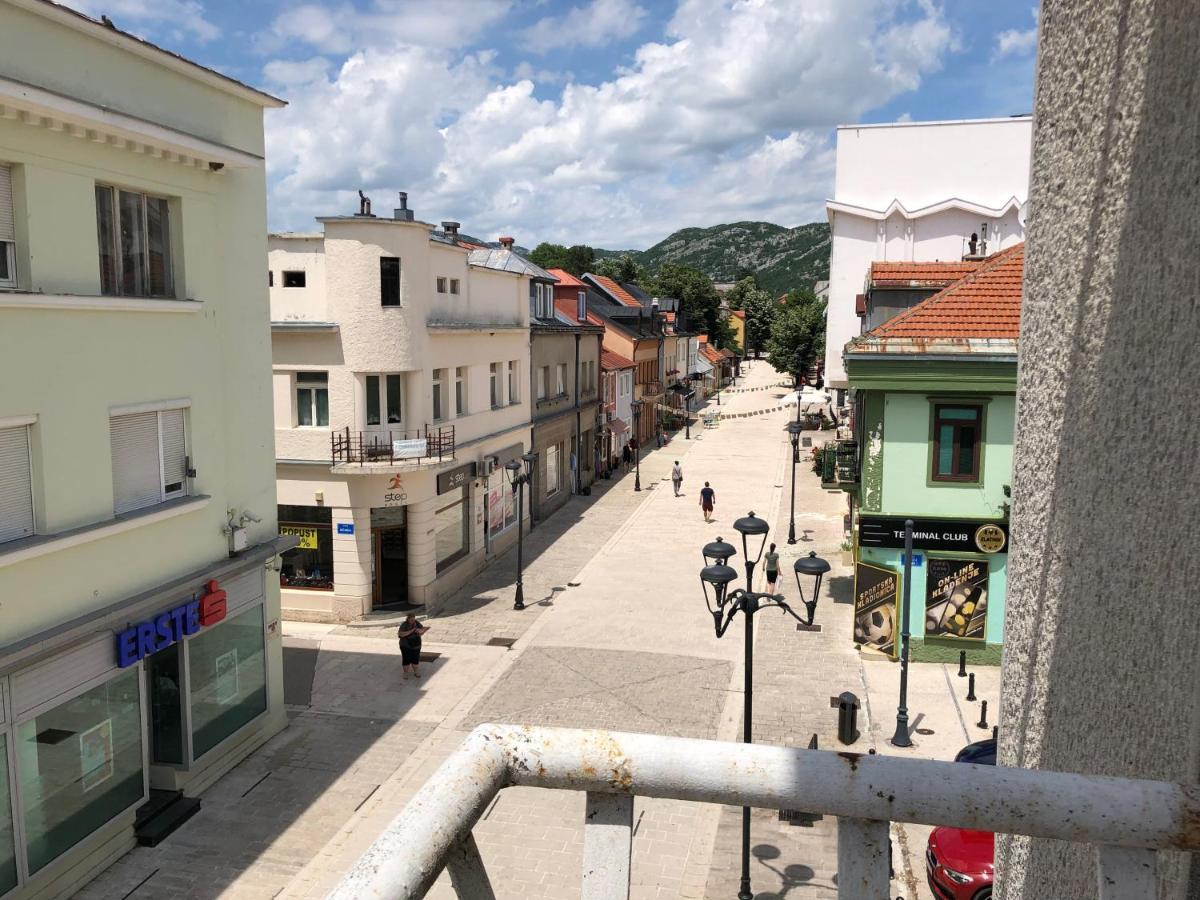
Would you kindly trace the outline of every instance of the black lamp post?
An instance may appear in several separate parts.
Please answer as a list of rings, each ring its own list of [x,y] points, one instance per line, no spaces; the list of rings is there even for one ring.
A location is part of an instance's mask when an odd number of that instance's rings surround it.
[[[825,560],[816,556],[816,551],[810,551],[807,556],[803,556],[797,559],[793,566],[800,598],[806,608],[808,620],[805,624],[809,626],[813,625],[820,587],[825,573],[831,570],[830,564]],[[801,580],[801,576],[812,576],[814,580],[810,599],[805,599]]]
[[[788,543],[794,545],[797,541],[795,534],[795,488],[796,466],[799,460],[799,446],[800,434],[804,427],[799,421],[791,422],[786,426],[792,446],[791,487],[790,518],[789,524]]]
[[[694,394],[694,390],[689,390],[684,394],[685,406],[685,439],[690,440],[690,406],[691,400]]]
[[[522,455],[521,459],[524,464],[524,471],[521,463],[514,459],[504,465],[509,476],[513,492],[517,495],[518,507],[518,519],[517,578],[514,605],[514,610],[521,610],[525,608],[523,597],[523,509],[524,485],[530,483],[536,455],[531,452]]]
[[[635,444],[635,482],[634,491],[641,491],[640,478],[640,457],[641,439],[640,435],[641,401],[635,401],[633,406]]]
[[[704,546],[702,553],[705,561],[700,577],[708,609],[713,618],[714,628],[718,640],[725,634],[735,614],[740,611],[745,617],[743,743],[752,743],[753,672],[753,615],[762,608],[777,607],[797,620],[802,621],[780,595],[753,592],[751,588],[754,568],[763,553],[769,528],[768,524],[752,512],[748,516],[738,519],[733,525],[742,538],[747,588],[728,590],[737,577],[737,571],[727,563],[736,552],[734,547],[720,538]],[[750,878],[750,807],[743,807],[742,822],[742,868],[738,900],[753,900]]]
[[[907,692],[909,645],[910,635],[908,621],[910,610],[912,553],[914,521],[908,518],[905,523],[904,570],[903,597],[900,611],[901,629],[900,673],[900,690],[895,732],[892,739],[893,746],[906,748],[912,746],[908,723]]]

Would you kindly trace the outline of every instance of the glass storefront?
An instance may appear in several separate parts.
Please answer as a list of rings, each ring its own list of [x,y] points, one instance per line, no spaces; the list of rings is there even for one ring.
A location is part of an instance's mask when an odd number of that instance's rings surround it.
[[[440,573],[467,553],[469,537],[468,532],[470,518],[467,507],[468,500],[465,488],[458,487],[437,498],[442,507],[437,511],[435,520],[436,570]]]
[[[192,637],[188,642],[193,751],[193,757],[197,759],[267,709],[263,611],[261,606],[256,606]]]
[[[19,725],[16,732],[17,767],[24,813],[24,829],[30,874],[34,873],[125,810],[142,801],[144,793],[140,668],[135,667]]]
[[[278,505],[279,534],[294,536],[300,539],[299,545],[281,555],[280,583],[282,587],[319,590],[333,590],[334,582],[332,521],[332,509],[328,507]]]
[[[16,886],[18,880],[15,838],[11,812],[12,808],[8,764],[8,738],[0,735],[0,805],[0,869],[0,894],[4,893]]]

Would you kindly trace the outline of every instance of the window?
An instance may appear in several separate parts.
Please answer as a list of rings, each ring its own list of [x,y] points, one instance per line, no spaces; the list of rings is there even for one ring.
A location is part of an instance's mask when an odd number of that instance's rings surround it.
[[[8,742],[6,736],[0,735],[0,895],[16,886],[18,879],[16,860],[16,846],[12,815],[12,796],[9,777],[7,748]]]
[[[436,277],[436,292],[442,294],[447,293],[447,277]]]
[[[21,763],[18,769],[29,870],[32,875],[105,824],[144,799],[140,666],[122,670],[120,675],[18,725],[16,732]]]
[[[934,481],[974,482],[979,480],[979,470],[982,430],[983,406],[934,404],[933,445],[933,468],[932,477]]]
[[[460,280],[453,278],[449,280],[450,294],[457,295],[460,293]]]
[[[332,511],[330,507],[278,505],[279,531],[281,535],[299,537],[299,545],[281,555],[280,587],[313,590],[334,590],[334,569],[332,523]]]
[[[98,184],[95,188],[101,286],[102,293],[108,295],[164,297],[174,296],[174,291],[170,244],[169,205],[166,199]]]
[[[28,425],[0,429],[0,543],[29,536],[34,533],[34,516],[32,500],[32,475]]]
[[[508,398],[510,404],[515,404],[519,402],[520,395],[519,391],[518,370],[518,361],[508,361]]]
[[[456,416],[465,416],[467,413],[467,388],[466,375],[467,371],[466,367],[457,367],[455,370],[455,412]]]
[[[16,288],[15,231],[15,218],[11,180],[11,167],[0,164],[0,287]]]
[[[383,256],[379,259],[380,267],[381,306],[400,306],[400,258]]]
[[[274,282],[273,271],[269,270],[268,273],[268,286],[273,288]]]
[[[566,392],[567,376],[567,367],[565,363],[559,363],[556,367],[556,395],[564,395]]]
[[[530,281],[531,314],[536,318],[549,319],[554,319],[553,298],[553,285]]]
[[[329,427],[328,391],[328,372],[296,372],[297,425],[301,427]]]
[[[583,322],[587,320],[587,294],[585,290],[580,290],[577,294],[577,317],[578,321]]]
[[[204,630],[188,642],[193,754],[197,759],[267,710],[264,640],[263,607],[259,605]]]
[[[283,288],[302,288],[306,287],[306,275],[305,271],[297,271],[282,271]]]
[[[114,512],[118,515],[157,504],[186,494],[187,465],[185,415],[183,408],[110,417],[110,437],[113,472]]]
[[[490,402],[493,409],[501,407],[500,380],[500,363],[494,362],[489,365],[490,395]]]
[[[366,400],[366,417],[365,422],[366,426],[394,425],[402,422],[402,380],[400,374],[387,374],[365,376]]]
[[[545,459],[545,492],[547,496],[557,493],[559,488],[560,445],[554,445],[547,448]]]
[[[546,399],[547,385],[549,377],[549,366],[544,366],[539,368],[537,372],[536,399],[540,401]]]
[[[438,421],[442,420],[446,417],[445,404],[445,398],[444,394],[446,378],[446,369],[433,369],[432,392],[432,398],[433,420]]]
[[[468,529],[470,520],[467,511],[468,500],[465,494],[465,488],[459,487],[437,499],[444,504],[435,514],[435,541],[436,571],[440,573],[466,554],[468,550]]]

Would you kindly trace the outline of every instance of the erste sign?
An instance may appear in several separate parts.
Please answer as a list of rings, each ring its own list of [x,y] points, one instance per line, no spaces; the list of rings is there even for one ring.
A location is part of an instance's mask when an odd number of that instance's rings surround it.
[[[210,580],[205,586],[205,591],[200,597],[159,614],[152,619],[138,623],[116,634],[117,664],[122,668],[132,665],[143,658],[164,649],[190,635],[197,633],[203,628],[216,624],[226,618],[227,606],[227,595],[216,580]]]

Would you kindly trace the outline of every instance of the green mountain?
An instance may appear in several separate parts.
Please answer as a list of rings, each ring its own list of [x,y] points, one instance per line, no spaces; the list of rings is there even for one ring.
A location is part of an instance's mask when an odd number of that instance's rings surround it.
[[[829,278],[830,235],[828,223],[814,223],[788,228],[765,222],[738,222],[703,228],[683,228],[644,251],[595,250],[597,258],[628,253],[644,268],[655,270],[665,262],[674,262],[700,269],[718,283],[731,283],[747,273],[754,273],[763,289],[780,293]]]

